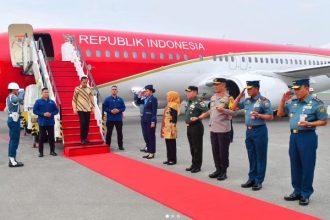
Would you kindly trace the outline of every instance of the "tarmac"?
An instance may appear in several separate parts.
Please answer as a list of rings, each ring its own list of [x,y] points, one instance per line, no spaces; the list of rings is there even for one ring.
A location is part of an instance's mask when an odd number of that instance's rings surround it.
[[[63,144],[56,144],[57,157],[47,155],[49,147],[45,144],[45,157],[39,158],[37,149],[32,147],[32,136],[21,133],[21,139],[17,159],[25,163],[24,168],[9,168],[7,155],[8,149],[8,142],[7,113],[0,112],[0,219],[30,219],[35,220],[68,219],[84,219],[88,220],[111,219],[190,219],[182,214],[117,183],[86,168],[63,156]],[[245,126],[243,117],[234,118],[234,141],[230,146],[230,165],[228,171],[228,180],[220,181],[208,178],[208,174],[215,170],[212,154],[208,128],[208,118],[203,121],[205,129],[202,172],[194,174],[184,171],[191,163],[190,151],[186,135],[186,126],[181,114],[178,124],[179,133],[177,141],[177,150],[178,164],[174,166],[163,165],[166,155],[165,141],[160,138],[160,123],[158,123],[156,132],[157,148],[155,159],[147,160],[142,158],[143,154],[139,150],[144,146],[138,113],[138,109],[129,109],[124,120],[123,130],[125,151],[118,151],[115,132],[114,130],[111,152],[130,158],[220,187],[274,204],[324,219],[330,219],[330,192],[329,188],[330,174],[330,155],[329,140],[330,126],[317,128],[319,141],[314,181],[314,191],[309,206],[304,207],[295,202],[284,201],[283,196],[292,192],[289,158],[288,152],[289,130],[288,118],[277,118],[273,121],[267,123],[269,135],[267,172],[262,190],[256,191],[239,187],[247,180],[248,166],[248,160],[245,145]],[[160,115],[157,121],[161,121]],[[125,172],[124,166],[121,172]],[[221,218],[221,211],[218,216]]]

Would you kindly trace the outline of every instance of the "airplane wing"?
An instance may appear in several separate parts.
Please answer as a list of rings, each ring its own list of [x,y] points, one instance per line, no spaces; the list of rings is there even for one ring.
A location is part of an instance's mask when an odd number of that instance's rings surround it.
[[[318,67],[308,68],[296,69],[287,71],[279,72],[274,72],[277,74],[283,76],[295,78],[306,78],[318,76],[323,75],[328,75],[326,76],[330,77],[330,65],[326,65],[328,66],[322,66]]]

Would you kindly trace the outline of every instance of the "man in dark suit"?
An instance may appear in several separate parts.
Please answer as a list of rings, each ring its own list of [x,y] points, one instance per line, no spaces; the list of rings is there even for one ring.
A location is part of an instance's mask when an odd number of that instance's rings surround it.
[[[156,141],[155,134],[157,118],[157,113],[158,103],[157,98],[152,95],[155,91],[155,90],[152,85],[148,85],[144,87],[145,91],[145,95],[146,97],[144,100],[144,105],[142,117],[142,123],[143,129],[145,129],[146,138],[147,142],[147,153],[143,158],[151,159],[155,157],[154,156],[156,148]]]

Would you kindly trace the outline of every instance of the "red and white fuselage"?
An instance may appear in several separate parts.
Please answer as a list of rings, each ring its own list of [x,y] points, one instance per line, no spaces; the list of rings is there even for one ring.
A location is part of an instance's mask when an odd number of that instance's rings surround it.
[[[153,84],[161,104],[165,103],[166,92],[173,90],[177,91],[184,95],[184,89],[189,85],[199,86],[201,95],[207,97],[213,93],[210,84],[215,77],[222,77],[228,79],[228,91],[235,97],[244,86],[246,80],[261,80],[261,92],[277,105],[282,93],[287,90],[287,86],[295,78],[310,77],[312,86],[316,92],[330,89],[330,75],[327,67],[330,66],[330,50],[313,48],[223,40],[164,35],[98,30],[44,29],[46,30],[34,30],[35,37],[42,37],[46,46],[47,55],[55,60],[62,60],[61,47],[65,40],[64,35],[73,35],[77,40],[86,62],[92,66],[91,72],[103,98],[110,94],[110,85],[118,85],[121,97],[128,101],[132,100],[132,89],[141,88],[148,84]],[[0,75],[1,79],[0,109],[4,108],[8,82],[16,81],[22,88],[35,82],[33,76],[21,75],[22,69],[12,67],[10,58],[8,34],[3,32],[0,36]]]

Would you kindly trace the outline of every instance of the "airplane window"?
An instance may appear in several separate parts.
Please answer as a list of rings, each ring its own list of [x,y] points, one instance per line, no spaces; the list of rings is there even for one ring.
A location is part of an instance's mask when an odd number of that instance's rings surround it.
[[[231,56],[231,62],[234,62],[235,61],[235,57]]]
[[[258,59],[259,58],[255,57],[255,63],[258,63]]]
[[[184,60],[188,60],[188,55],[186,54],[184,54]]]
[[[320,64],[323,65],[323,61],[320,61]]]
[[[108,57],[112,56],[111,55],[111,52],[108,50],[105,51],[105,56]]]
[[[290,59],[290,64],[293,64],[293,59]]]
[[[213,56],[213,61],[216,61],[217,57],[215,56]]]
[[[268,63],[269,62],[267,57],[266,59],[265,57],[265,62]]]
[[[270,58],[270,63],[274,63],[274,59],[272,58]]]
[[[299,60],[299,64],[302,65],[302,60]]]
[[[159,54],[161,60],[164,60],[164,54],[162,53]]]
[[[132,57],[135,59],[137,59],[137,52],[135,51],[132,52]]]
[[[199,55],[200,62],[201,61],[203,60],[203,56],[201,55]]]
[[[134,51],[133,53],[132,51],[132,55],[134,59],[137,59],[138,57],[138,53]]]
[[[315,65],[315,60],[313,60],[313,65]]]
[[[177,53],[176,55],[176,59],[179,60],[180,60],[180,54]]]
[[[228,62],[228,56],[225,56],[225,61]]]
[[[285,64],[288,64],[289,63],[287,58],[286,60],[285,58]]]
[[[101,57],[101,51],[100,50],[96,50],[96,57]]]
[[[260,63],[263,63],[263,58],[261,57],[260,59]]]
[[[252,58],[250,57],[248,57],[249,64],[250,63],[252,62]]]
[[[278,64],[278,58],[276,58],[275,61],[276,64]]]
[[[242,62],[245,62],[245,57],[241,57]]]
[[[142,52],[142,58],[145,59],[147,58],[147,53],[146,52]]]
[[[153,51],[151,54],[151,59],[156,59],[156,55]]]
[[[283,64],[283,59],[281,58],[280,60],[280,64]]]
[[[295,58],[294,62],[297,66],[298,62]]]
[[[169,60],[173,60],[173,55],[174,54],[170,53],[168,55]]]
[[[115,57],[118,58],[120,57],[120,53],[117,49],[115,52]]]
[[[319,61],[317,61],[316,64],[319,65]]]
[[[126,51],[124,51],[124,58],[126,58],[126,60],[129,56],[128,52]]]
[[[308,65],[311,65],[312,64],[310,59],[309,61],[308,59]]]
[[[87,49],[86,51],[86,55],[87,57],[91,57],[92,55],[92,53],[90,49]]]
[[[223,62],[221,61],[223,61],[223,57],[221,56],[219,56],[219,61]]]

